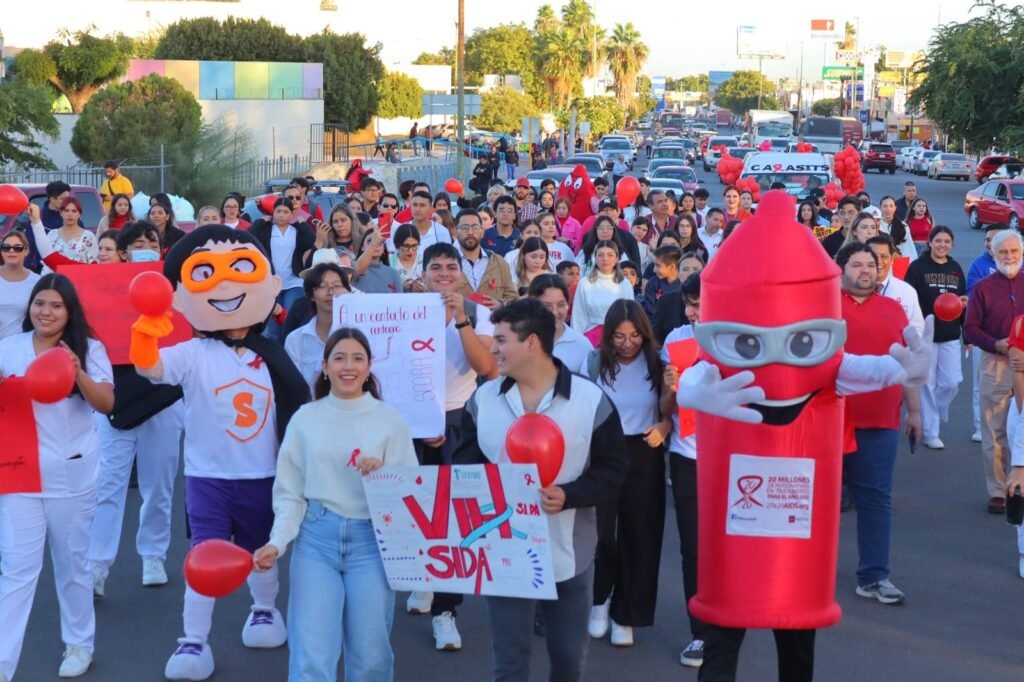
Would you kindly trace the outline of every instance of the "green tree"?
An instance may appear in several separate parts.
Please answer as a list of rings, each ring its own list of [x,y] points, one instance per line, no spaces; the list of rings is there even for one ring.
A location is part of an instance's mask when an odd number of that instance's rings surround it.
[[[275,25],[266,19],[250,19],[230,17],[222,22],[214,18],[205,17],[193,19],[182,19],[167,27],[154,52],[155,59],[166,59],[224,61],[283,61],[288,62],[303,61],[302,39],[289,33],[284,27]]]
[[[397,72],[387,72],[378,83],[378,103],[377,116],[387,119],[403,117],[418,118],[422,112],[422,98],[424,91],[417,80],[403,73]]]
[[[73,131],[71,147],[75,154],[84,161],[97,164],[111,158],[133,160],[149,160],[158,154],[160,145],[164,145],[165,149],[193,142],[201,127],[201,109],[193,96],[176,80],[155,75],[150,75],[138,80],[110,86],[95,95],[86,105]]]
[[[325,118],[326,122],[346,124],[350,130],[357,130],[367,126],[376,112],[378,103],[377,83],[384,77],[384,66],[379,57],[381,44],[367,47],[365,37],[357,33],[338,35],[325,30],[321,33],[308,37],[303,42],[304,62],[324,62]]]
[[[561,24],[560,20],[551,5],[545,4],[538,9],[534,24],[534,31],[540,36],[554,32],[558,30]]]
[[[671,91],[692,92],[708,92],[709,88],[709,76],[706,72],[702,74],[684,76],[677,79],[670,78],[666,79],[666,89]]]
[[[591,125],[591,137],[597,137],[621,128],[625,125],[625,112],[614,97],[601,96],[589,98],[579,98],[573,101],[572,105],[577,111],[577,122],[588,121]],[[558,112],[556,119],[561,129],[567,130],[570,122],[570,110]]]
[[[569,31],[560,30],[546,36],[540,51],[544,77],[549,89],[551,103],[557,109],[564,109],[573,93],[580,84],[584,65],[584,45],[578,36]]]
[[[641,41],[639,32],[631,22],[624,25],[618,23],[614,28],[606,49],[606,56],[615,81],[615,93],[620,106],[627,109],[633,109],[633,102],[637,87],[637,78],[649,54],[649,48]]]
[[[186,197],[196,206],[218,205],[227,192],[244,188],[241,177],[252,177],[247,172],[256,160],[255,146],[251,135],[247,129],[229,125],[221,118],[209,124],[203,124],[195,134],[166,150],[166,159],[171,167],[167,183],[174,193]]]
[[[911,95],[909,102],[914,106],[923,105],[929,117],[945,132],[954,138],[961,138],[976,149],[985,149],[994,145],[1017,147],[1024,143],[1024,58],[1020,47],[1024,42],[1024,8],[1003,6],[991,2],[982,4],[986,13],[962,23],[947,23],[935,29],[925,58],[915,72],[924,78]]]
[[[156,51],[166,32],[166,28],[161,26],[150,29],[134,38],[124,37],[123,39],[129,41],[132,47],[131,56],[137,59],[156,59]]]
[[[518,73],[524,90],[536,99],[543,99],[545,91],[543,80],[538,76],[537,65],[534,58],[537,46],[536,36],[528,27],[521,24],[505,24],[475,31],[466,41],[466,69],[467,83],[471,85],[481,85],[485,74],[509,75]]]
[[[454,49],[443,47],[437,52],[433,53],[423,52],[413,61],[413,65],[453,65],[455,61]]]
[[[811,110],[813,115],[820,116],[831,116],[834,109],[838,111],[841,107],[841,100],[838,98],[828,98],[819,100],[813,103]]]
[[[90,35],[87,30],[74,33],[63,31],[58,34],[60,39],[51,41],[41,50],[25,49],[15,59],[12,70],[21,77],[33,82],[52,86],[57,92],[66,96],[73,113],[81,113],[86,103],[102,86],[125,74],[132,51],[131,41],[125,37],[100,38]]]
[[[45,155],[46,147],[40,138],[56,139],[59,132],[59,126],[52,112],[53,95],[50,87],[32,83],[21,79],[0,80],[0,167],[13,164],[21,167],[55,169],[53,162]]]
[[[605,31],[595,23],[595,16],[592,6],[585,0],[570,0],[562,9],[562,29],[572,34],[577,38],[582,50],[582,67],[583,75],[592,78],[599,72],[604,63],[607,38]]]
[[[474,124],[481,128],[498,132],[510,133],[521,128],[523,117],[534,117],[538,115],[538,109],[532,97],[528,94],[506,87],[498,87],[482,94],[481,99],[481,112],[474,120]]]
[[[781,108],[775,96],[776,84],[756,71],[748,70],[741,70],[735,72],[731,78],[723,83],[717,90],[715,97],[715,101],[717,105],[738,114],[742,114],[748,110],[757,108],[773,110]],[[759,91],[762,93],[760,107],[758,105]]]

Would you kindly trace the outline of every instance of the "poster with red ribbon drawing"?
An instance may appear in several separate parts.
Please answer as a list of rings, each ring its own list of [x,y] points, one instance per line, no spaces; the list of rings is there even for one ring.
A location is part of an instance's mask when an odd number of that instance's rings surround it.
[[[755,456],[735,453],[730,458],[727,521],[726,533],[730,535],[807,539],[811,537],[811,526],[815,465],[815,459],[796,457]]]
[[[371,370],[380,383],[382,400],[399,410],[409,425],[413,438],[432,438],[445,434],[446,363],[445,346],[445,309],[439,293],[416,294],[364,294],[339,296],[334,299],[334,321],[332,332],[341,327],[359,328],[369,339],[373,356]]]
[[[398,591],[429,591],[538,599],[556,599],[547,513],[541,509],[537,468],[532,464],[490,464],[482,465],[425,467],[384,467],[362,478],[379,549],[391,589]]]

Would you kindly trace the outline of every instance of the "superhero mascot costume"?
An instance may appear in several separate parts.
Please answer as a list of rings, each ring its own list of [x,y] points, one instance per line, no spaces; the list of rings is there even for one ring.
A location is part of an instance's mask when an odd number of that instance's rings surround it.
[[[801,682],[812,678],[815,629],[837,624],[842,612],[834,599],[843,447],[843,395],[872,391],[896,384],[920,385],[928,379],[929,358],[933,353],[930,317],[922,338],[910,326],[903,332],[907,345],[893,344],[889,356],[857,356],[842,352],[847,330],[841,315],[840,270],[815,240],[813,233],[795,222],[795,200],[782,191],[766,192],[755,216],[742,224],[724,243],[701,276],[700,320],[693,329],[699,346],[698,362],[681,375],[677,399],[680,406],[697,410],[698,547],[698,587],[689,609],[709,625],[700,680],[733,680],[745,628],[773,628],[779,655],[779,680]]]
[[[232,540],[250,553],[267,543],[273,521],[272,490],[279,444],[291,415],[309,398],[308,385],[282,348],[259,334],[273,309],[281,283],[259,241],[249,233],[218,225],[202,226],[177,242],[166,255],[164,273],[174,289],[173,305],[202,336],[161,350],[156,342],[171,331],[170,315],[144,315],[133,325],[130,356],[139,373],[154,383],[181,386],[184,395],[186,508],[194,545],[208,539]],[[183,612],[184,635],[166,665],[165,676],[172,680],[205,680],[214,673],[214,658],[208,642],[215,600],[186,587]],[[283,617],[275,605],[279,585],[275,570],[251,573],[248,580],[253,603],[242,631],[243,644],[253,648],[281,647],[288,637]]]

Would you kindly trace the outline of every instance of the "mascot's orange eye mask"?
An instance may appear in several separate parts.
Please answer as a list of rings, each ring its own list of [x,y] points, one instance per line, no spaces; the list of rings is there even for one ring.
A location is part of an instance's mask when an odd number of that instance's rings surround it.
[[[191,293],[203,293],[211,290],[224,281],[229,281],[247,284],[263,281],[269,274],[269,265],[267,259],[260,251],[250,248],[244,248],[226,252],[200,251],[192,254],[184,261],[181,271],[182,285]]]

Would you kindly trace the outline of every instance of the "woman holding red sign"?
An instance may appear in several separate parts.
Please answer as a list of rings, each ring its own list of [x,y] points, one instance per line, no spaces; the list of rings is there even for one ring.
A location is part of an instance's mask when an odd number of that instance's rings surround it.
[[[114,404],[112,369],[104,345],[93,337],[73,284],[61,274],[47,274],[32,289],[22,333],[0,341],[0,378],[24,375],[37,357],[52,349],[63,348],[72,356],[73,394],[50,404],[33,402],[41,488],[0,495],[0,624],[0,677],[13,678],[17,668],[38,579],[42,569],[44,549],[48,540],[60,604],[61,630],[66,648],[59,673],[61,677],[76,677],[86,672],[91,664],[96,629],[90,571],[87,560],[90,526],[94,515],[99,454],[92,412],[109,413]]]
[[[594,600],[589,623],[589,636],[600,639],[611,628],[611,645],[624,647],[633,645],[633,627],[653,626],[665,512],[665,473],[663,449],[673,423],[661,417],[659,407],[663,369],[651,326],[641,306],[633,300],[620,300],[612,304],[605,318],[600,346],[588,357],[588,375],[612,401],[622,422],[629,468],[619,499],[597,506],[598,543],[595,563]]]

